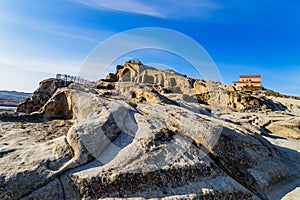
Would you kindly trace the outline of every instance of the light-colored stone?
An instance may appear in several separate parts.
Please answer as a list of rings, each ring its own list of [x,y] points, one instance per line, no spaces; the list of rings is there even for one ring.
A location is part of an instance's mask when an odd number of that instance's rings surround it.
[[[207,81],[189,78],[171,70],[156,70],[139,62],[132,61],[117,67],[117,72],[96,83],[57,85],[56,80],[45,80],[31,97],[42,100],[24,102],[20,107],[28,114],[0,114],[0,199],[56,199],[92,199],[103,198],[118,199],[122,198],[143,199],[148,198],[176,199],[265,199],[272,197],[284,196],[289,190],[280,190],[280,186],[290,184],[288,188],[293,188],[293,182],[299,179],[300,156],[297,147],[292,150],[285,148],[297,145],[299,131],[300,101],[296,98],[288,99],[284,96],[279,96],[267,91],[238,91],[214,81]],[[286,143],[276,137],[286,137]],[[43,94],[49,89],[50,93],[44,97]]]
[[[17,112],[31,113],[35,111],[39,111],[44,104],[51,98],[58,88],[66,87],[67,86],[71,84],[71,82],[67,82],[62,80],[54,79],[47,79],[45,80],[40,82],[39,85],[38,89],[34,91],[34,92],[30,97],[23,100],[21,102],[17,109]]]

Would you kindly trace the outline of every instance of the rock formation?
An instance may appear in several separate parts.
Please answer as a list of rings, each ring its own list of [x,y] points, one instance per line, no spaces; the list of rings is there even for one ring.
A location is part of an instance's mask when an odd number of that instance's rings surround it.
[[[23,100],[20,104],[17,109],[17,112],[24,112],[28,114],[33,112],[35,111],[39,111],[44,104],[50,99],[58,88],[60,88],[68,86],[71,82],[66,82],[62,80],[58,79],[48,79],[39,83],[39,87],[38,88],[30,97]]]
[[[271,144],[284,137],[298,144],[299,138],[300,100],[266,95],[266,91],[240,91],[233,87],[223,85],[218,82],[189,78],[171,70],[157,70],[138,62],[127,62],[122,66],[118,66],[115,74],[109,74],[106,79],[84,84],[65,83],[55,79],[50,79],[43,81],[33,95],[21,103],[18,108],[18,113],[0,115],[0,199],[95,199],[106,198],[110,199],[127,198],[139,199],[150,198],[175,199],[278,199],[294,188],[290,187],[285,191],[277,189],[283,185],[300,180],[299,168],[300,164],[300,154],[292,150]]]

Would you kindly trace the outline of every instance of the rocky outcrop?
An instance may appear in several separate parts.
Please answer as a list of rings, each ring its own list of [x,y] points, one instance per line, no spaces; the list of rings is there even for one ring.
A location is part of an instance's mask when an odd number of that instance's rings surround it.
[[[232,130],[229,130],[225,128],[222,133],[216,145],[210,153],[211,156],[216,163],[236,180],[237,180],[243,185],[262,199],[266,199],[266,192],[278,183],[293,179],[293,177],[298,176],[298,170],[294,166],[290,166],[290,164],[282,161],[282,157],[276,148],[256,134],[251,137],[242,137],[241,135],[233,134]],[[234,145],[239,143],[242,145]]]
[[[67,90],[59,89],[53,94],[53,95],[45,104],[41,109],[41,113],[43,113],[45,118],[48,119],[71,119],[72,117],[72,101],[71,92]]]
[[[71,176],[80,191],[81,195],[85,198],[124,197],[130,197],[141,196],[145,198],[157,198],[170,197],[176,195],[187,198],[189,196],[194,196],[194,198],[237,198],[250,199],[256,196],[223,172],[209,157],[201,158],[201,152],[187,140],[176,134],[170,137],[161,135],[166,133],[157,132],[148,138],[144,138],[138,141],[134,141],[126,147],[126,151],[121,150],[118,154],[109,164],[88,170],[88,173],[84,172],[73,172]],[[207,191],[196,189],[197,187],[208,188],[212,189]],[[126,155],[126,152],[133,152],[133,155]],[[211,188],[212,184],[214,188]]]
[[[1,159],[0,163],[1,169],[0,176],[2,180],[1,183],[1,190],[0,195],[1,199],[18,199],[34,191],[50,182],[55,178],[54,174],[55,170],[59,169],[62,165],[72,157],[72,152],[66,142],[64,135],[47,141],[38,141],[33,137],[32,132],[39,127],[32,125],[31,126],[16,128],[12,130],[7,130],[1,139],[1,145],[0,149],[1,153]],[[40,134],[43,134],[47,128],[40,129]],[[47,136],[47,132],[43,135]]]
[[[21,112],[29,114],[30,113],[37,111],[39,111],[44,104],[50,99],[58,88],[60,88],[68,86],[71,82],[67,82],[63,80],[55,79],[48,79],[39,83],[39,87],[38,88],[30,97],[23,100],[22,100],[17,109],[17,112]]]
[[[274,119],[270,121],[266,127],[267,131],[268,130],[275,135],[280,137],[289,138],[293,139],[300,140],[300,118],[298,117],[291,117],[283,121]]]
[[[106,78],[106,82],[114,82],[118,81],[123,82],[130,82],[146,84],[153,88],[161,88],[169,93],[176,93],[185,94],[193,97],[200,103],[216,106],[221,106],[230,108],[235,110],[242,111],[267,110],[269,109],[274,111],[279,110],[285,110],[286,108],[279,103],[276,103],[269,99],[260,97],[257,90],[248,90],[238,91],[235,87],[224,85],[218,82],[201,80],[187,77],[171,70],[157,70],[151,67],[144,65],[140,62],[131,61],[125,63],[124,66],[118,66],[115,74],[109,74]],[[102,82],[99,87],[100,88],[107,87],[112,88],[112,83],[108,83]],[[269,90],[265,90],[266,94],[270,94]]]
[[[156,70],[136,62],[129,62],[117,67],[117,73],[108,75],[106,80],[101,80],[93,84],[72,84],[60,85],[55,79],[43,81],[40,87],[49,88],[50,92],[40,88],[33,94],[32,99],[44,99],[39,101],[28,101],[26,114],[7,114],[0,116],[0,199],[99,199],[103,198],[114,199],[126,198],[141,199],[155,198],[168,199],[270,199],[270,193],[280,185],[299,179],[300,153],[288,151],[273,145],[263,136],[271,138],[280,127],[285,131],[295,134],[299,132],[300,103],[296,98],[289,105],[281,99],[272,99],[265,96],[240,91],[217,82],[188,78],[170,70]],[[25,120],[33,116],[44,119],[37,121]],[[20,109],[26,107],[25,102],[20,105]],[[126,76],[127,70],[132,70],[130,75]],[[52,97],[42,98],[45,93]],[[36,106],[29,106],[37,102]],[[248,112],[236,112],[240,110]]]

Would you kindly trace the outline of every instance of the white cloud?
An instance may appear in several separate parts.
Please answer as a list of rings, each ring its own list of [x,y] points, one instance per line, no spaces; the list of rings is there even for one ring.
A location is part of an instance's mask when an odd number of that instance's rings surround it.
[[[74,0],[75,2],[80,3],[93,8],[102,9],[107,9],[125,12],[130,12],[138,14],[150,15],[151,16],[162,17],[161,13],[157,12],[155,8],[145,5],[142,3],[136,0],[128,0],[118,1],[118,4],[114,1],[108,0],[100,0],[102,1],[96,0]]]
[[[79,40],[83,40],[97,44],[104,39],[115,33],[115,32],[105,29],[92,29],[78,26],[64,23],[59,21],[45,20],[40,19],[26,16],[22,15],[13,15],[10,13],[4,12],[0,14],[0,28],[3,27],[4,31],[7,25],[17,27],[25,27],[33,30],[40,31],[54,35],[60,36],[65,38]]]
[[[124,12],[129,13],[140,14],[145,15],[162,18],[191,18],[189,17],[198,18],[205,18],[209,16],[211,12],[219,8],[220,6],[210,0],[190,0],[186,1],[178,0],[163,0],[165,1],[157,0],[148,1],[134,0],[124,0],[116,2],[109,0],[70,0],[96,9],[105,10],[111,10]]]
[[[14,56],[7,56],[4,58],[5,57],[0,57],[1,60],[0,65],[5,66],[12,66],[17,67],[20,69],[26,70],[34,72],[39,72],[51,74],[61,73],[65,73],[72,74],[76,75],[78,72],[82,61],[80,60],[71,60],[55,59],[47,58],[49,59],[43,58],[29,58],[19,56],[18,55],[16,60]]]

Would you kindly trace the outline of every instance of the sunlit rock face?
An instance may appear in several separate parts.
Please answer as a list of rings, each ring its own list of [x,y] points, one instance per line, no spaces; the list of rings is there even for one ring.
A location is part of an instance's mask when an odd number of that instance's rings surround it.
[[[12,114],[4,113],[0,114],[0,199],[99,199],[103,198],[114,199],[124,198],[143,199],[153,198],[174,199],[277,199],[288,193],[280,187],[299,180],[300,153],[286,147],[298,148],[284,142],[285,148],[272,145],[283,138],[290,142],[298,142],[299,138],[300,99],[279,96],[267,90],[244,91],[213,81],[190,78],[171,70],[160,70],[144,65],[140,62],[130,61],[121,66],[117,66],[116,73],[107,75],[105,79],[93,83],[79,84],[53,79],[49,79],[41,82],[39,88],[19,105],[17,113]]]
[[[28,98],[24,99],[19,105],[17,109],[17,112],[31,113],[35,111],[39,111],[44,104],[50,99],[58,88],[60,88],[68,86],[71,82],[67,82],[62,80],[56,79],[46,79],[48,80],[41,81],[37,90],[35,90],[33,94]]]

